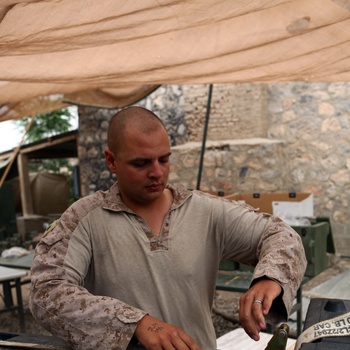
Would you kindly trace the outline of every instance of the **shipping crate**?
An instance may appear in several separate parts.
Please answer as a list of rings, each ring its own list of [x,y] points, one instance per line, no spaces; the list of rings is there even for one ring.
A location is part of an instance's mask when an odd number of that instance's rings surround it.
[[[324,217],[316,218],[313,217],[313,195],[309,193],[296,192],[284,193],[253,193],[249,194],[241,193],[237,193],[229,194],[225,193],[223,197],[230,200],[242,201],[248,204],[262,212],[273,214],[288,222],[283,216],[296,217],[306,217],[310,220],[311,224],[306,226],[302,225],[300,226],[292,224],[293,229],[301,236],[302,241],[305,251],[308,264],[305,276],[309,277],[313,277],[325,270],[329,265],[329,258],[327,253],[335,253],[334,243],[329,218]],[[244,271],[252,271],[253,267],[239,263],[239,270]]]
[[[284,216],[297,217],[308,217],[312,225],[304,226],[291,225],[296,232],[300,235],[305,251],[306,258],[308,263],[305,276],[310,277],[314,277],[329,267],[329,258],[328,253],[335,254],[335,249],[331,227],[329,219],[325,217],[313,218],[313,197],[311,193],[294,192],[286,193],[243,193],[225,194],[224,198],[237,201],[242,201],[248,204],[262,212],[273,214],[285,220]],[[239,264],[239,270],[244,271],[252,271],[253,267],[242,264]]]
[[[239,263],[236,262],[231,260],[222,260],[221,262],[220,260],[219,270],[226,271],[231,271],[238,270],[239,266]]]
[[[310,226],[293,226],[294,230],[299,233],[304,247],[307,260],[307,268],[304,276],[313,277],[317,275],[326,269],[329,265],[329,259],[327,253],[327,239],[330,232],[330,226],[328,222],[318,222]]]
[[[328,253],[335,253],[335,249],[329,222],[326,218],[320,218],[315,220],[311,226],[291,226],[301,237],[307,261],[307,266],[305,274],[306,277],[314,277],[329,267],[329,258]],[[239,263],[239,269],[243,271],[252,271],[253,267]]]
[[[307,268],[305,274],[306,277],[314,277],[329,267],[329,258],[328,253],[335,253],[334,244],[332,237],[329,221],[325,220],[325,218],[321,218],[310,226],[292,226],[293,228],[301,237],[307,261]],[[240,263],[238,269],[242,271],[252,271],[255,269],[251,266]]]

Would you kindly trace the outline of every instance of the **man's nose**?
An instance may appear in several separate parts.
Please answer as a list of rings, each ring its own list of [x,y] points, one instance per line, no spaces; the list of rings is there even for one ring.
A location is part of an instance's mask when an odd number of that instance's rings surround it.
[[[160,163],[158,162],[160,161],[153,161],[151,167],[149,174],[150,177],[161,177],[163,175],[163,171]]]

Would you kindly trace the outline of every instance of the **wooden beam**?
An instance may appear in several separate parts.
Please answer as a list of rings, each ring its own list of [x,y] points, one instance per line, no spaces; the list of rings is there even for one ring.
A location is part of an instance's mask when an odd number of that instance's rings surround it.
[[[34,114],[31,118],[30,122],[28,123],[25,131],[19,144],[16,148],[12,155],[12,157],[9,163],[6,168],[2,178],[1,177],[0,187],[0,189],[2,185],[16,157],[19,152],[20,148],[24,141],[26,135],[33,123],[35,117]]]
[[[32,195],[31,191],[29,175],[28,164],[28,156],[21,153],[18,154],[17,161],[18,169],[19,173],[19,177],[21,197],[22,210],[23,216],[34,215],[33,204]]]
[[[5,158],[5,160],[10,158],[10,156],[11,158],[14,152],[13,150],[10,151],[0,155],[0,160],[4,160]]]
[[[43,143],[42,143],[28,147],[23,148],[21,151],[21,153],[25,154],[26,153],[30,153],[34,151],[40,150],[45,148],[51,146],[67,142],[68,141],[74,140],[78,137],[75,135],[68,135],[70,136],[63,137],[59,139],[53,140],[54,139],[49,139],[49,140]]]
[[[7,176],[8,172],[9,172],[12,165],[16,157],[16,153],[14,152],[11,157],[11,158],[7,164],[7,165],[3,174],[0,180],[0,188],[1,188]]]

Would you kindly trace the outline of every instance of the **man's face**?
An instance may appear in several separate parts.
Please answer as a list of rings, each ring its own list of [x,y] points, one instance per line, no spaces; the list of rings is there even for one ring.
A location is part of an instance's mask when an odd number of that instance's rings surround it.
[[[106,161],[111,171],[116,174],[119,188],[125,203],[130,206],[133,204],[142,205],[152,202],[161,196],[166,186],[169,174],[170,162],[169,158],[171,153],[169,141],[166,131],[162,128],[146,135],[135,128],[126,131],[122,145],[115,156],[110,150],[106,150]]]

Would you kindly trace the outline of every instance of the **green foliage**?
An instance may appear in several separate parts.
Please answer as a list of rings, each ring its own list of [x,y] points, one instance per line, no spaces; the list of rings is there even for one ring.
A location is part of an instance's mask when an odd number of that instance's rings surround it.
[[[63,109],[41,114],[36,115],[32,125],[27,134],[26,137],[25,143],[29,143],[40,140],[45,138],[63,133],[69,131],[71,127],[71,120],[73,116],[68,109]],[[30,122],[31,118],[29,117],[25,117],[13,122],[24,132],[26,130],[27,126]]]
[[[59,173],[64,174],[68,176],[70,176],[72,172],[72,166],[67,159],[57,158],[53,158],[51,159],[45,159],[31,160],[31,161],[28,166],[30,172],[36,172],[46,171],[54,173]]]
[[[71,121],[74,116],[70,112],[68,109],[63,109],[41,114],[37,114],[26,136],[25,142],[26,144],[63,133],[68,132],[71,128]],[[70,191],[71,193],[70,204],[75,200],[74,195],[72,172],[72,166],[67,159],[57,158],[53,159],[31,159],[28,165],[29,172],[39,172],[44,171],[63,174],[67,177],[70,183]],[[25,117],[13,122],[21,129],[19,130],[24,133],[31,120],[31,117]]]

